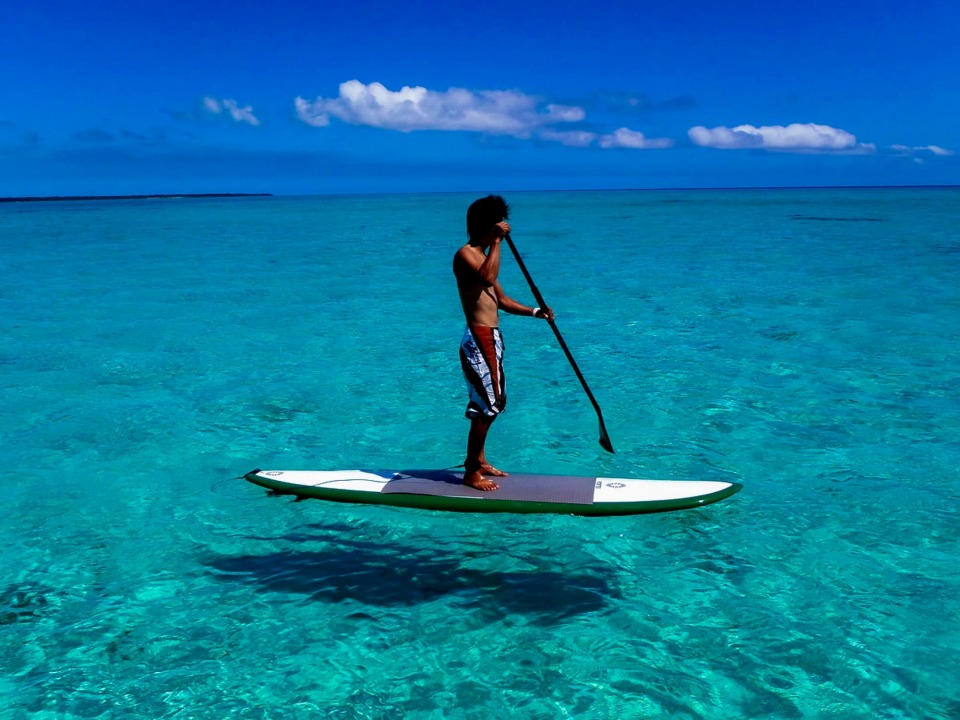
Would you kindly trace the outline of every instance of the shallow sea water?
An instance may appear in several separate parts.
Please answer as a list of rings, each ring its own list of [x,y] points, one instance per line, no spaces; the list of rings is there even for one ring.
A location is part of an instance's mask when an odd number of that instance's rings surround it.
[[[599,448],[596,417],[545,323],[505,317],[510,406],[491,431],[488,453],[504,469],[586,475],[732,479],[745,484],[740,495],[698,510],[624,518],[448,514],[273,498],[235,477],[253,468],[450,467],[463,459],[465,393],[456,354],[462,327],[450,266],[472,195],[441,195],[53,203],[0,205],[0,431],[6,474],[0,528],[0,718],[828,718],[960,718],[960,400],[960,190],[862,190],[521,193],[510,195],[515,240],[602,407],[617,455]],[[500,279],[513,297],[530,303],[523,277],[508,257]]]

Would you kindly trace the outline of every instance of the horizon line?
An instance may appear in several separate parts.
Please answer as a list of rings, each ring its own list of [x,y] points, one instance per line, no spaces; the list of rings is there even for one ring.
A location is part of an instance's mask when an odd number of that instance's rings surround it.
[[[398,190],[390,191],[324,192],[300,193],[241,192],[177,193],[154,193],[91,195],[64,195],[0,196],[0,203],[35,202],[165,199],[240,198],[261,197],[316,197],[392,195],[429,195],[472,194],[490,191],[481,190]],[[510,189],[497,191],[503,194],[569,192],[654,192],[777,190],[837,190],[928,189],[960,189],[960,184],[919,184],[915,185],[782,185],[760,186],[724,186],[633,188],[590,188]]]

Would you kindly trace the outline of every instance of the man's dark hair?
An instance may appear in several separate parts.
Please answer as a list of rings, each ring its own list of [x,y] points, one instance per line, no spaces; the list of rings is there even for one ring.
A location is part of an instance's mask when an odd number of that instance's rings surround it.
[[[489,195],[472,203],[467,212],[467,232],[471,241],[477,241],[484,237],[493,225],[509,218],[509,207],[503,198],[497,195]]]

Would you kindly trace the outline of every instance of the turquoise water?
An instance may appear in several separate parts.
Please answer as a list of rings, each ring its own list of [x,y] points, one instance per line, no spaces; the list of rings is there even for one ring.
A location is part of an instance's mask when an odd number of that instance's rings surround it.
[[[960,190],[917,189],[539,193],[512,194],[514,238],[601,404],[617,455],[602,452],[594,413],[544,322],[505,317],[510,406],[491,432],[487,453],[502,468],[536,472],[738,480],[745,490],[725,502],[698,510],[627,518],[464,515],[290,501],[232,478],[253,468],[450,467],[464,458],[466,397],[456,355],[462,328],[449,264],[463,239],[464,195],[54,203],[0,206],[0,402],[5,481],[0,528],[0,718],[954,718],[960,716],[960,440]],[[505,261],[502,283],[517,300],[530,301],[513,261]]]

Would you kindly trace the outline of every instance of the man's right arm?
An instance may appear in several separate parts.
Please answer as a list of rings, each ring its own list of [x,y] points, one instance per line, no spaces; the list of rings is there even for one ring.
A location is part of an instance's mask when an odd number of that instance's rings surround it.
[[[463,277],[465,281],[474,282],[478,281],[487,287],[496,283],[500,267],[500,240],[496,240],[491,246],[487,255],[481,260],[475,253],[463,248],[457,253],[457,265],[458,275],[472,275],[472,278]]]
[[[482,280],[488,285],[493,285],[497,280],[499,273],[501,257],[501,241],[498,237],[493,243],[484,260],[477,270]]]

